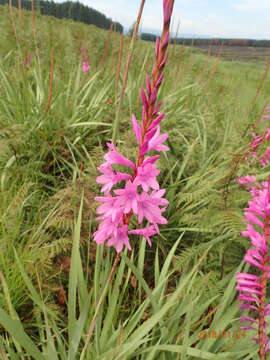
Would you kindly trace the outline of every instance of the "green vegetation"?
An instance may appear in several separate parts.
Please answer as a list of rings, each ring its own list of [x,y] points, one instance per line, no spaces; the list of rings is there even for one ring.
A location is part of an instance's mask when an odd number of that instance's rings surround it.
[[[34,2],[34,7],[35,11],[40,11],[41,14],[53,16],[57,18],[64,18],[71,19],[78,22],[82,22],[86,24],[92,24],[105,29],[109,29],[112,24],[115,27],[116,31],[123,32],[123,27],[120,23],[116,22],[112,22],[112,20],[107,18],[105,15],[96,10],[84,5],[79,2],[66,1],[62,3],[56,3],[52,1],[40,0],[38,2]],[[22,8],[31,11],[32,4],[31,0],[21,0],[21,4]],[[9,0],[0,0],[0,5],[4,5],[9,4]],[[13,0],[11,5],[18,7],[18,0]]]
[[[115,90],[116,74],[120,35],[113,31],[106,52],[107,32],[84,24],[37,15],[32,29],[31,12],[23,12],[21,28],[17,10],[13,8],[16,38],[7,6],[0,6],[0,285],[0,353],[3,359],[80,359],[89,327],[115,258],[115,250],[94,244],[92,234],[96,226],[94,196],[100,192],[95,182],[97,167],[102,161],[106,142],[111,136],[119,95]],[[162,127],[169,133],[170,151],[159,159],[160,180],[170,204],[166,212],[169,225],[161,227],[161,235],[154,237],[151,249],[142,238],[132,243],[133,251],[122,253],[113,281],[108,285],[106,297],[97,318],[85,359],[258,359],[257,346],[250,340],[251,334],[241,333],[238,340],[239,316],[235,285],[235,273],[243,267],[242,259],[248,244],[241,236],[243,211],[249,197],[235,182],[236,176],[258,172],[260,180],[266,178],[253,164],[241,163],[235,167],[238,158],[251,142],[251,128],[268,99],[270,84],[267,78],[254,102],[265,67],[237,62],[223,62],[201,54],[195,49],[170,45],[169,60],[160,94],[167,115]],[[136,156],[136,145],[132,135],[131,112],[139,118],[141,113],[140,89],[154,62],[154,44],[137,40],[120,119],[120,136],[117,147],[131,158]],[[86,75],[81,72],[81,47],[83,43],[92,68]],[[53,47],[54,53],[52,100],[48,105],[50,90],[50,61]],[[217,332],[217,336],[202,338],[201,333],[209,330]],[[125,38],[123,61],[126,57],[130,38]],[[267,125],[263,122],[258,122],[257,132]],[[220,337],[219,332],[229,331],[231,336]],[[30,53],[30,65],[25,61]],[[122,65],[120,87],[124,69]]]

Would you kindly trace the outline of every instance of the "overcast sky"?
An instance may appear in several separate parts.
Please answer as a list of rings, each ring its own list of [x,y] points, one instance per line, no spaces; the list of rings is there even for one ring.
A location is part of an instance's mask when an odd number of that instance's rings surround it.
[[[204,36],[270,39],[270,0],[175,0],[174,19],[174,30],[180,20],[180,32],[183,34],[190,34]],[[107,16],[121,23],[125,28],[129,28],[132,23],[136,20],[137,11],[141,0],[81,0],[79,1],[102,12]],[[149,29],[161,30],[162,22],[162,0],[146,0],[142,22],[142,26],[144,30]]]

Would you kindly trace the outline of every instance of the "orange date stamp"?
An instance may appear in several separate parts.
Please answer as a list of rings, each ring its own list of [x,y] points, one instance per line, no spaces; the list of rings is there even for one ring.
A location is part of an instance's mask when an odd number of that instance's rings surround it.
[[[213,340],[218,338],[227,339],[237,339],[239,340],[246,337],[246,331],[244,330],[226,330],[222,331],[213,329],[208,329],[210,330],[202,330],[198,335],[198,340],[201,339],[205,339],[203,340],[209,339],[213,339]]]

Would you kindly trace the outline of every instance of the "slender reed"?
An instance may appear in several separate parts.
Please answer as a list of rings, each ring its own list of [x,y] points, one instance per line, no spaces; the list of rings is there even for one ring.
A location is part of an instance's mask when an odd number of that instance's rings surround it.
[[[200,77],[198,83],[200,85],[202,84],[204,77],[205,74],[209,63],[209,61],[211,57],[211,46],[209,46],[208,51],[208,53],[206,61],[201,72]]]
[[[108,57],[108,53],[110,41],[113,27],[113,24],[111,24],[108,34],[107,39],[105,46],[104,52],[102,58],[100,62],[100,66],[103,66],[105,62],[107,66]]]
[[[185,47],[184,46],[184,40],[180,50],[179,61],[179,63],[177,73],[177,78],[179,78],[179,83],[181,80],[180,74],[182,74],[181,69],[182,71],[182,67],[184,54]]]
[[[121,33],[120,40],[120,44],[118,60],[117,71],[116,76],[115,89],[115,93],[116,99],[118,96],[119,82],[120,78],[121,68],[122,63],[123,47],[123,36]]]
[[[31,9],[32,25],[32,31],[34,40],[36,39],[35,28],[35,23],[34,8],[34,0],[32,0],[31,3]]]
[[[19,21],[19,26],[21,32],[22,22],[22,5],[21,0],[18,0],[18,5]]]
[[[13,15],[12,4],[12,0],[9,0],[9,9],[10,19],[13,30],[17,45],[19,45],[19,44],[16,28]]]
[[[51,55],[50,75],[50,79],[49,90],[48,100],[45,112],[46,114],[49,111],[51,104],[53,90],[53,86],[54,68],[54,48],[52,48]]]
[[[174,44],[172,52],[172,58],[174,58],[176,48],[178,36],[179,31],[180,27],[180,21],[178,21],[176,32],[174,39]]]
[[[223,47],[223,43],[222,43],[219,49],[218,54],[216,58],[216,60],[212,68],[208,79],[203,90],[202,95],[204,96],[208,90],[211,82],[215,75],[217,70],[217,67],[219,63],[222,53]]]
[[[127,58],[123,80],[122,88],[121,90],[120,97],[116,111],[116,114],[114,124],[112,137],[112,141],[115,142],[118,136],[119,121],[119,117],[121,108],[123,101],[128,78],[129,69],[131,62],[133,54],[138,30],[142,15],[145,2],[145,0],[141,0],[141,2],[136,22],[133,32],[133,34],[128,53]]]
[[[265,81],[267,77],[270,67],[270,60],[268,60],[263,76],[261,81],[258,87],[255,95],[248,109],[247,115],[248,114],[249,114],[252,110],[261,91],[263,87]]]

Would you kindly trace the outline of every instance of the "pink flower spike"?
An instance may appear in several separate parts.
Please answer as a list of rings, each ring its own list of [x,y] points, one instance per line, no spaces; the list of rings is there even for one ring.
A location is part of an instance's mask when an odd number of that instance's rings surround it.
[[[159,185],[156,179],[160,172],[156,167],[155,165],[148,163],[150,164],[142,165],[144,166],[139,166],[137,171],[137,175],[133,183],[137,185],[137,186],[141,185],[144,191],[146,192],[151,188],[157,190],[159,189]]]
[[[137,186],[136,184],[131,182],[132,181],[128,181],[124,189],[118,189],[114,191],[117,196],[115,205],[120,207],[123,208],[123,212],[126,214],[130,212],[132,210],[136,215],[138,212],[138,204],[139,196],[137,193]]]
[[[160,135],[160,128],[158,125],[156,132],[148,144],[148,151],[152,150],[161,151],[169,151],[169,148],[163,144],[167,139],[168,138],[168,134],[167,133]]]
[[[139,126],[135,116],[136,115],[132,114],[132,123],[133,129],[138,143],[140,146],[141,138],[141,130],[140,126]]]
[[[270,120],[270,115],[264,115],[263,118],[263,120],[268,121]]]
[[[126,166],[131,168],[135,170],[136,166],[133,162],[126,158],[117,151],[113,143],[107,143],[108,149],[109,147],[109,152],[104,155],[104,159],[110,164],[117,164]]]
[[[147,241],[150,247],[151,247],[151,243],[150,236],[153,236],[159,233],[158,228],[157,226],[151,225],[149,227],[132,230],[127,233],[140,236],[145,237]]]

